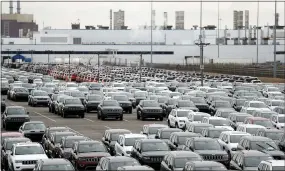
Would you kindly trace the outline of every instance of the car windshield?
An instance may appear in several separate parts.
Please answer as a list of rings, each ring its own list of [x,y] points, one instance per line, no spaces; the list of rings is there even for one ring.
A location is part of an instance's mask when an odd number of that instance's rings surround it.
[[[16,141],[11,141],[6,143],[6,150],[11,150],[14,144],[21,143],[30,142],[26,140],[18,140]]]
[[[142,143],[142,152],[155,151],[169,151],[169,148],[167,144],[163,142],[144,142],[146,143]]]
[[[67,104],[82,104],[81,100],[77,99],[66,99],[65,102]]]
[[[119,132],[115,133],[112,133],[111,136],[111,141],[117,141],[119,137],[119,135],[123,134],[127,134],[130,132]]]
[[[173,105],[177,104],[177,100],[173,99],[172,99],[168,101],[168,105]]]
[[[237,100],[236,103],[237,106],[243,106],[246,100]]]
[[[64,137],[73,135],[71,134],[64,134],[62,135],[56,135],[55,139],[55,143],[60,143],[63,136]]]
[[[261,129],[259,128],[246,128],[246,132],[251,134],[254,135],[255,135],[258,129]]]
[[[196,167],[195,170],[200,170],[198,171],[202,170],[205,171],[203,170],[208,171],[215,171],[228,170],[226,168],[221,166],[216,166],[218,167]]]
[[[102,87],[102,85],[100,84],[91,84],[88,86],[93,87]]]
[[[23,108],[8,108],[7,111],[7,115],[26,115],[27,113],[25,109]]]
[[[284,105],[284,101],[272,101],[272,106],[280,106]]]
[[[143,107],[159,107],[159,103],[155,101],[144,101],[143,103]]]
[[[237,116],[236,117],[236,121],[239,122],[244,122],[244,120],[248,117],[250,116],[246,115],[239,115]]]
[[[179,132],[176,130],[172,130],[174,131],[162,131],[161,134],[161,139],[169,139],[171,134],[171,133],[175,132]]]
[[[214,138],[219,138],[219,137],[221,133],[222,132],[226,130],[210,130],[209,133],[209,137]]]
[[[43,91],[41,92],[34,92],[34,96],[48,96],[48,93]]]
[[[190,112],[188,111],[177,111],[177,116],[180,117],[187,117],[188,116]]]
[[[166,103],[168,99],[167,97],[162,97],[158,98],[158,103]]]
[[[65,142],[64,147],[67,148],[72,148],[74,142],[83,141],[86,139],[84,138],[76,138],[72,139],[66,139]]]
[[[174,167],[177,168],[183,168],[186,164],[187,162],[192,161],[202,161],[202,158],[201,157],[197,155],[197,156],[181,158],[176,158],[174,161]]]
[[[149,127],[149,134],[156,134],[158,130],[158,129],[165,128],[163,127]]]
[[[178,106],[181,107],[194,107],[195,105],[189,101],[185,101],[181,102],[182,101],[178,102]]]
[[[84,92],[88,92],[90,90],[88,88],[84,87],[81,87],[77,88],[79,91]]]
[[[230,143],[239,143],[240,139],[244,136],[246,136],[244,134],[242,135],[230,135]]]
[[[195,150],[221,150],[221,147],[219,143],[215,140],[212,140],[208,139],[210,140],[200,141],[196,141],[194,142],[194,146]]]
[[[187,136],[181,136],[179,137],[178,138],[178,144],[180,145],[184,145],[187,139],[187,138],[191,138]]]
[[[205,100],[202,98],[191,98],[190,100],[194,103],[205,103]]]
[[[119,103],[116,101],[104,101],[103,104],[103,106],[119,106]]]
[[[256,120],[252,123],[258,125],[260,125],[266,127],[273,127],[272,123],[268,120]]]
[[[128,101],[128,97],[126,96],[113,96],[113,99],[119,101]]]
[[[279,150],[275,143],[272,141],[252,141],[250,144],[252,150],[265,150],[270,151]]]
[[[123,84],[114,84],[113,87],[125,87],[125,85]]]
[[[133,96],[138,97],[147,97],[147,92],[135,92],[135,95]]]
[[[284,133],[282,132],[268,132],[266,133],[266,137],[267,137],[273,140],[278,140],[282,137]]]
[[[263,103],[250,103],[250,107],[257,108],[267,108],[267,106]]]
[[[27,93],[29,91],[25,88],[14,88],[14,91],[17,92]]]
[[[88,100],[93,101],[101,101],[102,99],[102,97],[100,96],[88,96]]]
[[[272,160],[272,157],[264,156],[251,156],[249,157],[245,157],[244,159],[245,165],[243,166],[248,167],[258,167],[258,165],[259,165],[261,161]]]
[[[230,124],[231,123],[227,120],[217,119],[210,119],[209,122],[209,124],[211,124],[215,126],[229,126]]]
[[[115,162],[111,162],[110,165],[110,170],[116,171],[114,170],[116,170],[120,167],[125,166],[133,166],[140,165],[137,161],[133,160],[128,160],[130,161],[125,161]]]
[[[59,171],[73,171],[74,169],[72,165],[68,164],[55,164],[53,165],[43,165],[41,170],[48,171],[56,171],[54,170]]]
[[[80,144],[78,148],[78,152],[81,153],[97,152],[105,152],[107,151],[105,146],[101,143],[92,143],[88,144]]]
[[[85,97],[83,93],[79,91],[80,92],[71,92],[71,96],[76,97]]]
[[[78,85],[76,84],[67,84],[66,87],[78,87]]]
[[[226,118],[228,118],[229,114],[233,112],[234,111],[223,111],[225,112],[221,112],[221,117]]]
[[[226,101],[222,101],[224,102],[215,102],[215,107],[218,108],[231,108],[230,102]]]
[[[125,141],[125,146],[133,146],[134,145],[136,140],[144,139],[144,137],[133,137],[131,138],[126,138]]]
[[[202,121],[203,118],[207,116],[203,115],[194,115],[194,121]]]
[[[275,87],[270,87],[269,89],[268,87],[268,92],[275,92],[273,91],[279,92],[279,89]]]
[[[45,130],[46,128],[44,124],[42,123],[28,123],[30,124],[25,124],[24,128],[22,129],[27,130]]]
[[[45,87],[50,88],[55,88],[57,86],[54,84],[46,84]]]
[[[206,128],[213,127],[211,126],[195,126],[194,129],[194,133],[202,133],[202,130]]]
[[[16,147],[15,151],[15,155],[25,155],[40,154],[45,154],[45,153],[41,146],[19,146],[17,147]]]

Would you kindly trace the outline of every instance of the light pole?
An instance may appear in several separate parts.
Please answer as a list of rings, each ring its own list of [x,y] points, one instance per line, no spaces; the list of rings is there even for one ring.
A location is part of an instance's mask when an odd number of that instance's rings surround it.
[[[218,0],[218,59],[220,55],[220,3]]]
[[[151,65],[153,62],[153,53],[152,55],[153,47],[153,34],[152,36],[153,32],[153,19],[154,21],[153,16],[153,3],[151,0]]]
[[[273,77],[276,78],[277,74],[276,75],[277,70],[276,55],[276,34],[277,20],[277,16],[276,18],[277,14],[277,0],[275,0],[275,9],[274,22],[275,20],[274,25],[274,42],[273,40],[274,44],[274,62],[273,73]]]
[[[70,74],[71,70],[70,65],[71,62],[70,55],[71,52],[69,50],[69,70],[68,81],[71,81],[71,77]]]
[[[256,29],[257,33],[256,40],[256,51],[257,49],[256,56],[256,62],[258,65],[259,61],[259,1],[256,3],[258,3],[257,6],[257,25]]]

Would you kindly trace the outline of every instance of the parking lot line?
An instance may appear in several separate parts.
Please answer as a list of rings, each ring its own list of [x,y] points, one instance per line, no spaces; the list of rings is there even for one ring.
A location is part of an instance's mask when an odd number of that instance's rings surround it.
[[[48,117],[38,112],[33,111],[35,112],[33,113],[35,113],[50,120],[54,122],[57,122],[55,120]]]
[[[91,122],[95,122],[92,120],[87,118],[83,118],[86,120]]]
[[[75,130],[68,126],[65,127],[67,127],[72,131],[80,135],[84,135],[83,134]]]
[[[128,120],[124,119],[124,121],[129,122]]]

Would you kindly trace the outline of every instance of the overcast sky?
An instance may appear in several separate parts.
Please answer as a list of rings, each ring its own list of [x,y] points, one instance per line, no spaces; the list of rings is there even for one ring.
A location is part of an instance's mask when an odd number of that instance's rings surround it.
[[[150,2],[82,2],[78,1],[74,2],[42,2],[38,1],[28,2],[21,1],[21,13],[34,14],[34,18],[40,29],[44,26],[51,26],[52,28],[63,29],[69,29],[71,24],[75,22],[79,19],[83,29],[85,25],[103,25],[110,26],[110,20],[109,18],[110,10],[117,11],[120,9],[125,11],[125,25],[133,29],[138,28],[139,25],[150,25],[151,7]],[[173,1],[171,2],[153,2],[153,8],[156,12],[156,16],[155,19],[156,25],[163,25],[163,13],[168,11],[168,24],[175,26],[175,11],[185,11],[185,28],[188,29],[195,25],[199,25],[200,7],[200,2],[177,2]],[[257,21],[257,2],[248,2],[220,2],[220,10],[221,26],[224,28],[226,24],[229,28],[233,28],[233,10],[249,10],[250,25],[256,25]],[[218,1],[214,2],[203,2],[203,25],[217,25],[218,21]],[[274,2],[260,2],[260,25],[274,24],[274,9],[275,5]],[[279,25],[284,25],[284,2],[279,2],[277,5],[277,11],[280,16],[279,21]],[[9,13],[9,1],[2,2],[2,13]],[[16,12],[16,0],[14,0],[14,12]]]

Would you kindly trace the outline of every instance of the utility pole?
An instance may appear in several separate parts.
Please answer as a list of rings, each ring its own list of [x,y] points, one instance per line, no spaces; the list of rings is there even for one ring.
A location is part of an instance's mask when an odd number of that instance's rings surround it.
[[[141,84],[141,80],[142,70],[142,54],[140,54],[140,60],[139,64],[140,76],[140,82]]]
[[[208,46],[211,43],[203,43],[202,34],[202,14],[203,10],[202,12],[203,7],[202,4],[202,0],[201,0],[200,5],[200,28],[199,43],[194,43],[200,47],[200,64],[201,80],[201,86],[205,85],[203,84],[204,76],[203,69],[204,71],[204,60],[203,53],[204,47]]]
[[[153,19],[154,21],[153,16],[153,4],[151,0],[151,67],[153,63],[153,53],[152,55],[153,47]]]
[[[256,48],[257,50],[256,59],[257,57],[256,62],[258,65],[259,61],[259,1],[256,3],[258,3],[257,6],[257,25],[256,29],[257,33],[256,40],[256,46],[257,44]]]
[[[273,73],[273,77],[276,78],[277,74],[276,75],[277,70],[276,55],[276,43],[277,45],[276,40],[276,34],[277,20],[276,15],[277,17],[277,0],[275,0],[275,11],[274,20],[275,20],[274,24],[275,22],[274,27],[274,42],[273,40],[274,44],[274,62]]]
[[[98,82],[99,84],[100,74],[100,55],[98,53],[98,63],[97,61],[98,65]]]

